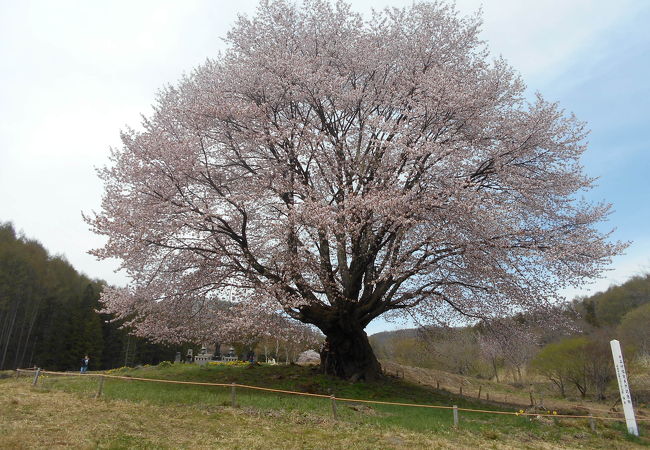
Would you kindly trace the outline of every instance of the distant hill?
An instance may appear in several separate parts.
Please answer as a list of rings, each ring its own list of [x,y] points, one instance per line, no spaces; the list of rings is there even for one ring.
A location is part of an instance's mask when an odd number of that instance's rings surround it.
[[[597,341],[607,341],[618,338],[628,350],[640,355],[650,355],[650,281],[650,274],[633,277],[624,283],[588,297],[582,297],[559,306],[556,312],[564,316],[562,327],[552,328],[545,325],[545,317],[523,314],[507,319],[518,328],[518,337],[499,338],[498,333],[490,335],[490,330],[481,323],[474,326],[454,328],[435,327],[381,332],[370,336],[370,342],[379,359],[410,366],[442,370],[457,374],[491,378],[502,376],[521,381],[521,374],[540,349],[549,344],[572,337],[581,336]]]
[[[624,283],[620,285],[610,287],[606,291],[597,293],[591,296],[577,299],[573,302],[589,324],[597,327],[618,325],[626,314],[632,310],[650,302],[650,274],[646,274],[633,277]]]

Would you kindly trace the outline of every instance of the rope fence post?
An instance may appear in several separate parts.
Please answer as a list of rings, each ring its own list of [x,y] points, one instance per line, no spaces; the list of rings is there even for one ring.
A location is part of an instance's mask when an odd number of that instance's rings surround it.
[[[100,375],[99,379],[99,383],[97,392],[95,396],[98,400],[102,394],[103,388],[105,380],[105,377],[102,375]]]
[[[480,399],[481,397],[482,386],[480,385],[479,387],[478,394],[477,398]]]
[[[497,411],[482,409],[460,408],[456,405],[429,405],[362,399],[358,399],[342,397],[338,398],[330,391],[329,395],[325,394],[308,393],[240,384],[234,383],[217,383],[197,382],[143,378],[135,377],[93,373],[100,377],[96,398],[101,396],[105,379],[120,379],[132,381],[140,381],[177,384],[182,385],[191,385],[231,387],[231,403],[233,407],[237,407],[236,390],[237,386],[243,389],[251,389],[255,390],[315,397],[325,399],[329,397],[334,419],[338,421],[337,402],[362,403],[379,404],[412,407],[446,409],[453,409],[453,429],[459,429],[459,412],[464,411],[471,413],[481,413],[497,415],[521,416],[525,417],[540,416],[554,418],[569,418],[582,419],[583,426],[586,425],[585,420],[588,420],[592,431],[596,430],[597,426],[595,419],[606,421],[610,420],[619,421],[625,420],[621,417],[599,416],[594,416],[590,410],[583,415],[559,414],[554,410],[552,415],[549,410],[548,414],[534,412]],[[36,386],[39,375],[74,375],[76,373],[47,371],[35,367],[34,369],[24,370],[18,370],[19,374],[35,371],[33,385]],[[43,389],[48,383],[45,377],[41,383]],[[650,418],[641,418],[640,421],[650,422]],[[486,388],[485,397],[489,400],[489,393]],[[538,402],[542,401],[542,397],[539,393]],[[595,410],[607,413],[607,410]],[[494,399],[498,395],[493,393]]]
[[[463,394],[463,388],[462,384],[459,388],[459,395],[462,396]]]
[[[486,392],[486,400],[489,401],[490,399],[489,392]]]

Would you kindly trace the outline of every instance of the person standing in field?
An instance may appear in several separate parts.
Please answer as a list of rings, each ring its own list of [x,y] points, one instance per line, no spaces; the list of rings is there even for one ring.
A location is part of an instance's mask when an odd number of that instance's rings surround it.
[[[87,355],[85,355],[83,359],[81,361],[81,366],[80,373],[84,373],[87,372],[89,363],[89,356]]]

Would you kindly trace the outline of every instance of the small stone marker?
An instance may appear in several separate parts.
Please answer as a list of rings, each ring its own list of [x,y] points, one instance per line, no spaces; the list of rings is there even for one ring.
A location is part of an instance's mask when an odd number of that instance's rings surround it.
[[[174,363],[181,363],[181,352],[176,352]]]

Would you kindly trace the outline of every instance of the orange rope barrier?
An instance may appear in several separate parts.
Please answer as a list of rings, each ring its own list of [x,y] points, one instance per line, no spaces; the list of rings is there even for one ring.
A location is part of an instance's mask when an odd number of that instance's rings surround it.
[[[114,375],[98,373],[85,373],[41,371],[42,374],[47,374],[71,376],[101,376],[108,378],[175,384],[207,386],[228,387],[238,387],[248,389],[280,393],[303,396],[308,396],[322,398],[330,398],[333,396],[321,394],[308,393],[277,389],[231,383],[219,383],[197,382],[170,380]],[[458,411],[504,415],[545,417],[564,418],[575,418],[590,419],[623,421],[625,418],[615,417],[604,417],[600,416],[539,413],[484,410],[465,408],[457,408]],[[453,406],[416,404],[408,403],[373,400],[343,398],[335,397],[336,401],[359,403],[363,403],[398,406],[428,408],[433,409],[453,409]],[[637,422],[649,422],[650,418],[636,418]],[[19,372],[34,372],[34,369],[15,369]]]
[[[307,393],[285,390],[277,389],[246,385],[237,384],[233,384],[237,387],[247,388],[248,389],[265,391],[283,393],[296,395],[316,397],[323,398],[331,398],[331,396],[322,394]]]
[[[218,383],[194,382],[171,380],[158,379],[135,377],[126,376],[108,375],[103,375],[104,377],[109,378],[130,380],[143,381],[148,381],[161,383],[178,384],[192,385],[209,386],[218,386],[223,387],[232,386],[232,384]]]

